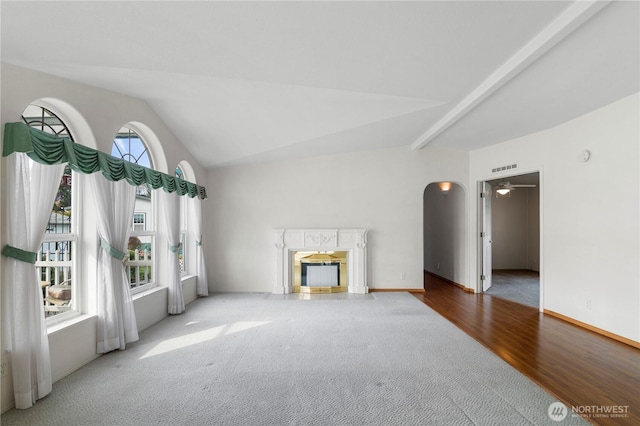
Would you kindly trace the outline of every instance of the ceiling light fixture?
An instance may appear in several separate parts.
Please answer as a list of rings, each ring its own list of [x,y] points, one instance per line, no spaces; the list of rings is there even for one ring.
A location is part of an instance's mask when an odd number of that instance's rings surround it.
[[[440,190],[441,188],[442,193],[446,195],[450,191],[451,187],[451,182],[440,182],[439,184]]]
[[[497,189],[497,193],[503,196],[504,196],[510,193],[510,189],[508,188],[499,188],[501,189]]]

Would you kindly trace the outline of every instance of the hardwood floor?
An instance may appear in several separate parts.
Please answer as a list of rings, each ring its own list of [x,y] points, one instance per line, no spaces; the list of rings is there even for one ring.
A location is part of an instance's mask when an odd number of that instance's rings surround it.
[[[640,350],[633,347],[537,311],[537,309],[488,295],[470,293],[435,277],[425,273],[425,292],[415,296],[492,351],[566,405],[570,409],[575,406],[581,410],[601,411],[584,418],[592,424],[640,424]],[[604,417],[602,410],[624,411],[623,406],[628,406],[626,417]]]

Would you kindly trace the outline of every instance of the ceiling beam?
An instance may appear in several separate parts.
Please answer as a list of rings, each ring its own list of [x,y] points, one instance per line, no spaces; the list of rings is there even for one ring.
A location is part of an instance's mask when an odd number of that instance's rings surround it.
[[[498,68],[493,73],[449,111],[438,121],[410,145],[413,150],[421,149],[436,138],[440,134],[453,124],[459,120],[502,86],[575,30],[610,3],[610,0],[602,0],[590,1],[576,0],[559,15],[548,25]]]

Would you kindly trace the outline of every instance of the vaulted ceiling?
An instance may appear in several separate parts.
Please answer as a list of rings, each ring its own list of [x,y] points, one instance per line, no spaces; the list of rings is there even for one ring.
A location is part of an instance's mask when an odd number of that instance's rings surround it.
[[[429,144],[471,150],[546,129],[640,90],[639,2],[500,1],[326,2],[109,1],[29,2],[1,1],[1,61],[144,99],[188,149],[205,167],[401,146],[417,150]]]

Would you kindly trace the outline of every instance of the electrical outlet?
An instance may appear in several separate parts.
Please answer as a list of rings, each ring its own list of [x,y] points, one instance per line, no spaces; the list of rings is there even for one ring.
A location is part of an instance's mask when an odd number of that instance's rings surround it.
[[[406,273],[404,272],[403,271],[400,275],[400,279],[403,280],[407,279],[406,278]]]
[[[590,310],[591,310],[591,299],[586,299],[586,308]]]
[[[1,373],[0,374],[1,377],[4,377],[8,375],[8,364],[6,361],[2,361],[0,364]]]

